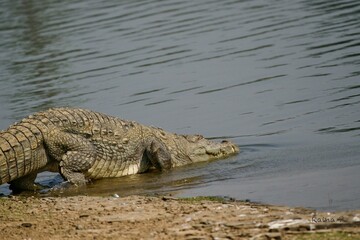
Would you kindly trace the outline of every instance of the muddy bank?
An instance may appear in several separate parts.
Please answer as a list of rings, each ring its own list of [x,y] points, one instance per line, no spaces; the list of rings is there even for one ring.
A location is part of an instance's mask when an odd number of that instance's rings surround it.
[[[227,201],[216,198],[203,198],[179,199],[168,197],[131,196],[127,197],[94,197],[82,196],[58,198],[50,197],[46,198],[24,197],[11,197],[0,197],[0,226],[1,234],[0,239],[142,239],[297,239],[360,239],[360,210],[348,212],[325,213],[309,209],[284,207],[236,201]]]

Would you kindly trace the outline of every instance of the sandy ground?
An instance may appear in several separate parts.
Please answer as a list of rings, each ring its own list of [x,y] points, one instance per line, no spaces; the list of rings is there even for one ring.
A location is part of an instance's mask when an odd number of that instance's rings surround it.
[[[329,213],[316,211],[308,209],[266,205],[247,202],[229,201],[213,198],[204,198],[178,199],[171,197],[130,196],[126,197],[91,197],[87,196],[65,197],[51,197],[43,198],[11,196],[0,198],[0,239],[323,239],[360,239],[360,211]]]

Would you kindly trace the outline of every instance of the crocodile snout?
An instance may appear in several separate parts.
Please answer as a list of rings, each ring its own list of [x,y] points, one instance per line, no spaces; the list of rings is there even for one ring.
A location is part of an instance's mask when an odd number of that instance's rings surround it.
[[[233,155],[239,152],[240,150],[238,146],[231,142],[227,140],[225,140],[221,142],[220,143],[211,141],[204,138],[199,142],[198,142],[196,147],[192,150],[192,154],[190,156],[191,160],[195,162],[205,161],[227,157],[231,155]]]

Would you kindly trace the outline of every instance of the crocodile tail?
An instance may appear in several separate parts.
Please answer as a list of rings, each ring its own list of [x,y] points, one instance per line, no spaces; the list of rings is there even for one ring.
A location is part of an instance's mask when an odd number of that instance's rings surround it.
[[[46,164],[47,160],[46,154],[43,145],[43,140],[44,138],[41,130],[34,124],[25,121],[14,125],[5,130],[0,132],[0,184],[6,183],[38,170]]]

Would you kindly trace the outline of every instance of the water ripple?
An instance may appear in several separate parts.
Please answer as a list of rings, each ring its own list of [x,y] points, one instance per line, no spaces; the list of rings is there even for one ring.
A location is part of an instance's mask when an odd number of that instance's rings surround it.
[[[213,89],[205,91],[198,92],[197,94],[204,94],[216,92],[225,90],[232,89],[235,87],[237,87],[252,84],[264,81],[268,81],[269,80],[284,77],[287,75],[278,75],[276,76],[266,77],[257,79],[255,80],[242,83],[231,85],[226,87],[216,88],[218,89]]]
[[[138,92],[131,95],[129,96],[135,96],[147,94],[156,92],[164,90],[166,88],[157,88],[159,89],[154,89],[146,91]]]

